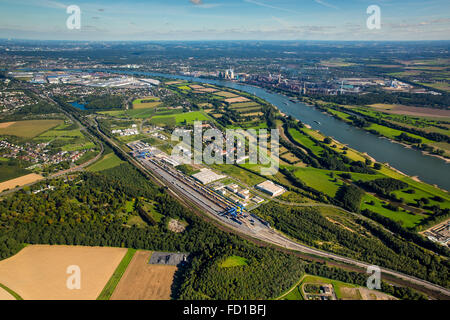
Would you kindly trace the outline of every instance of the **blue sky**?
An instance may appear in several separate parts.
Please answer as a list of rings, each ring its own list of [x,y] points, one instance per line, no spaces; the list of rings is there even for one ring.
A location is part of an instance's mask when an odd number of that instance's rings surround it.
[[[450,0],[431,0],[427,1],[409,0],[225,0],[92,0],[88,1],[70,0],[66,1],[52,0],[0,0],[0,38],[13,38],[63,40],[252,40],[437,40],[450,40]],[[365,11],[369,5],[378,5],[381,10],[381,30],[370,30],[365,26],[368,15]],[[67,15],[66,8],[70,5],[78,5],[81,10],[81,30],[69,30],[66,26]]]

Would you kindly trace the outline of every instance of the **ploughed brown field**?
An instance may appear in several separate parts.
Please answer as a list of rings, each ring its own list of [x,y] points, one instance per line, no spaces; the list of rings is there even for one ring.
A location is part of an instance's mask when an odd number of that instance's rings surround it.
[[[44,177],[38,174],[32,173],[16,178],[5,181],[1,183],[0,184],[0,192],[1,192],[7,189],[13,189],[17,186],[23,186],[34,182],[43,179]]]
[[[176,266],[162,265],[154,265],[148,264],[151,254],[149,251],[137,251],[133,257],[125,272],[111,297],[111,300],[170,300],[171,288],[177,268]]]
[[[94,247],[39,245],[29,245],[13,256],[0,262],[0,283],[17,293],[25,300],[95,300],[99,295],[126,253],[126,248]],[[67,283],[72,274],[67,273],[69,266],[79,266],[81,289],[69,289]]]
[[[380,111],[388,113],[406,115],[422,117],[445,118],[450,118],[450,110],[415,107],[402,105],[388,104],[374,104],[370,106],[380,110]]]

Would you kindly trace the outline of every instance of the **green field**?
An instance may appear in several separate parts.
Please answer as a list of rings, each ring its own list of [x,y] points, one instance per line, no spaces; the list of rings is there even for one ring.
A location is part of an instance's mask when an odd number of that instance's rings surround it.
[[[92,172],[96,172],[108,169],[113,168],[121,164],[123,161],[112,152],[110,153],[105,155],[98,161],[93,164],[87,168],[87,170]]]
[[[2,182],[22,176],[30,173],[30,172],[26,170],[15,165],[11,166],[4,162],[0,162],[0,182]]]
[[[151,118],[150,123],[155,124],[170,125],[181,124],[186,121],[187,124],[191,124],[195,121],[209,121],[210,119],[204,112],[200,111],[192,111],[194,112],[179,113],[172,115],[167,116],[163,115],[158,115]]]
[[[403,131],[402,131],[384,126],[372,123],[367,129],[371,129],[375,130],[381,134],[382,135],[388,138],[393,139],[403,133],[405,132]],[[405,133],[409,136],[414,138],[421,139],[422,143],[430,144],[435,142],[433,141],[428,139],[414,134],[409,133]]]
[[[238,109],[252,107],[259,107],[261,106],[257,103],[252,101],[253,102],[236,103],[230,105],[229,107],[232,109]]]
[[[241,181],[247,185],[252,186],[260,183],[267,180],[257,175],[239,167],[235,165],[219,164],[213,164],[215,165],[211,165],[211,168],[215,169],[221,172],[226,175],[230,176],[240,181]]]
[[[295,141],[309,149],[315,154],[319,156],[323,150],[323,148],[322,147],[318,145],[307,136],[303,134],[299,131],[295,129],[291,128],[287,131],[289,131],[289,133]]]
[[[244,266],[248,265],[248,260],[244,258],[239,256],[238,256],[235,255],[227,257],[223,262],[220,263],[220,267],[225,268],[227,268],[239,266]]]
[[[123,110],[103,111],[98,113],[108,115],[115,117],[132,118],[140,119],[149,118],[153,115],[154,115],[156,109],[154,107],[152,108],[146,108]]]
[[[162,104],[160,101],[161,100],[157,97],[145,97],[143,98],[134,100],[132,104],[133,105],[133,109],[143,109],[154,108]]]
[[[85,142],[87,143],[72,144],[66,145],[62,147],[62,150],[65,151],[80,151],[94,148],[95,146],[96,145],[92,142]]]
[[[155,206],[156,202],[150,201],[152,202],[145,201],[142,207],[152,219],[156,221],[157,223],[161,222],[161,221],[164,216],[156,210]]]
[[[298,168],[295,172],[295,176],[299,178],[303,182],[307,185],[332,197],[334,197],[337,191],[342,184],[342,182],[335,173],[336,182],[333,182],[333,178],[329,175],[332,171],[313,168],[311,167],[307,167],[305,168]]]
[[[23,121],[11,122],[11,124],[4,128],[4,123],[0,123],[0,135],[12,135],[25,138],[33,138],[52,128],[53,128],[63,123],[63,120],[25,120]]]
[[[362,200],[361,205],[361,210],[368,209],[372,211],[382,215],[394,221],[399,222],[402,226],[407,228],[411,228],[415,226],[423,220],[423,216],[416,214],[411,214],[404,211],[403,209],[399,208],[399,211],[392,211],[388,209],[383,207],[383,202],[379,199],[369,194],[365,194]],[[367,204],[371,201],[374,201],[374,205]]]
[[[64,151],[78,151],[90,149],[94,148],[95,144],[88,139],[81,131],[80,129],[74,129],[74,124],[62,124],[57,127],[47,131],[38,136],[33,139],[36,142],[52,142],[63,143],[61,149]]]
[[[136,249],[128,249],[128,250],[124,257],[118,266],[110,279],[102,291],[97,299],[98,300],[109,300],[113,293],[120,280],[132,259],[136,251]]]

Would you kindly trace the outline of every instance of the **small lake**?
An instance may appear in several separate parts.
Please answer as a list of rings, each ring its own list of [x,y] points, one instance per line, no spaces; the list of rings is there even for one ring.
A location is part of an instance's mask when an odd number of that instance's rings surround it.
[[[86,104],[81,104],[77,102],[70,102],[70,103],[72,106],[81,110],[86,110],[85,105]]]

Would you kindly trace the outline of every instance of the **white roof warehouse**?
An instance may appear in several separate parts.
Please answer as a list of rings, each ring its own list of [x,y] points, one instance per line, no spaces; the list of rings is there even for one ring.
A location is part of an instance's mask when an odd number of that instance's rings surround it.
[[[267,180],[263,182],[257,185],[256,184],[256,188],[274,197],[278,196],[284,193],[286,190],[280,186],[275,184],[271,181],[269,180]]]

